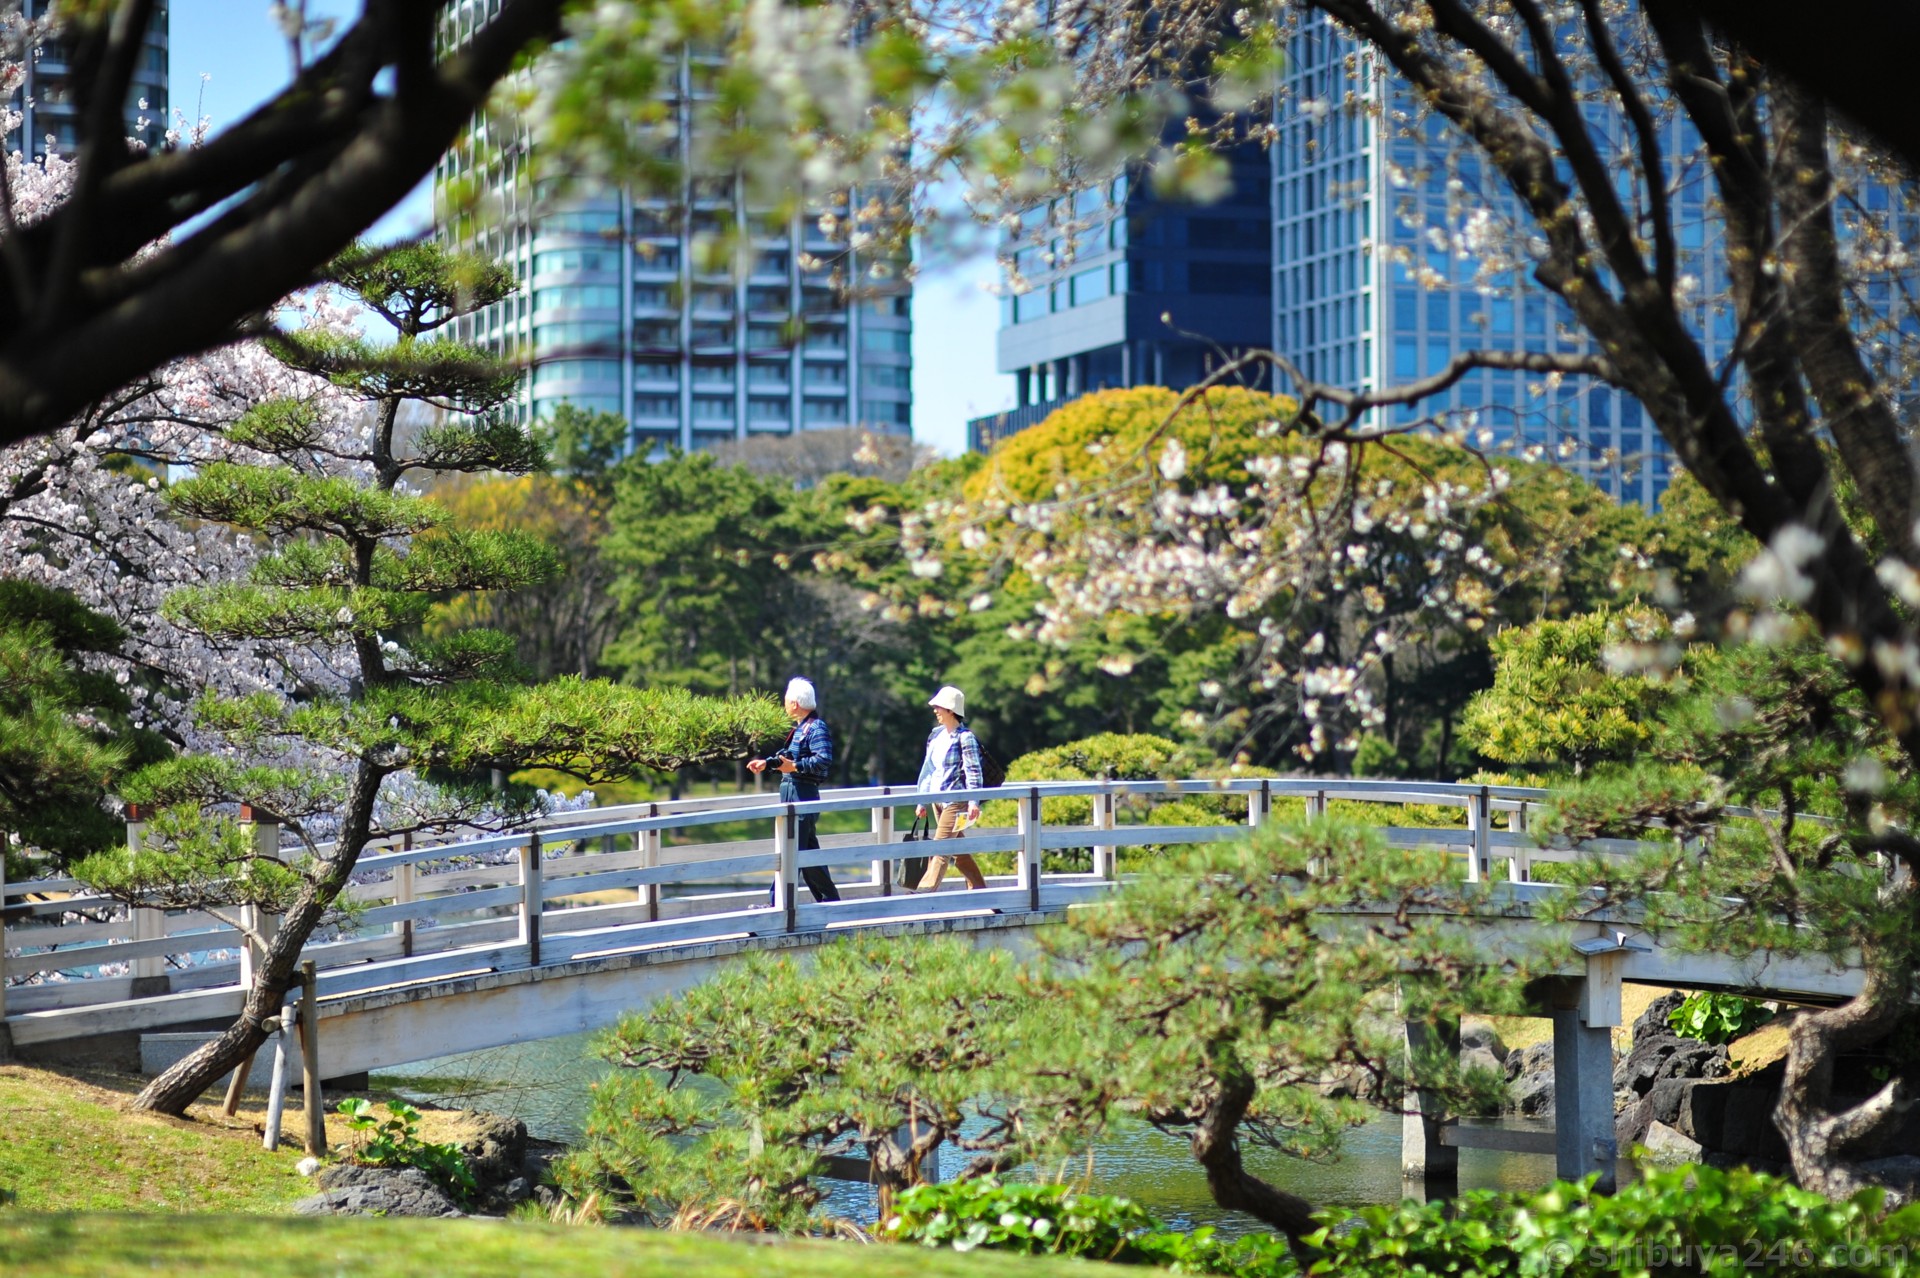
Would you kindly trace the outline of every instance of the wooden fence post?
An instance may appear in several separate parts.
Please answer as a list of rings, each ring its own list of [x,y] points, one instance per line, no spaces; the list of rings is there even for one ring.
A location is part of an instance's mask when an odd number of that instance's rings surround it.
[[[1042,812],[1040,792],[1037,787],[1030,787],[1026,796],[1021,800],[1019,886],[1025,889],[1030,910],[1037,911],[1040,907],[1041,870],[1042,866]]]
[[[306,1124],[306,1149],[308,1154],[317,1157],[325,1156],[327,1149],[318,1047],[317,973],[315,962],[311,959],[301,961],[302,998],[300,1006],[300,1022],[303,1072],[303,1096]]]
[[[539,832],[530,833],[521,850],[521,898],[518,904],[518,942],[528,947],[530,966],[539,966],[541,962],[541,927],[543,903],[543,843]]]
[[[1509,858],[1509,882],[1521,883],[1531,881],[1531,864],[1530,849],[1517,840]],[[1526,802],[1520,801],[1517,806],[1509,815],[1509,832],[1517,837],[1527,833],[1528,818]]]
[[[886,845],[895,841],[895,810],[892,805],[882,804],[871,809],[871,828],[874,843]],[[892,894],[891,859],[874,859],[871,864],[871,880],[879,895],[884,897]],[[891,787],[883,787],[882,796],[891,795]]]
[[[135,941],[157,940],[165,934],[165,913],[145,906],[130,906],[131,939]],[[130,857],[138,852],[143,842],[148,813],[139,805],[128,803],[125,807],[126,837]],[[137,984],[161,976],[164,969],[164,956],[152,955],[133,959],[130,964],[130,973],[136,983],[133,997],[143,996]]]
[[[662,833],[658,828],[640,831],[636,839],[636,848],[639,854],[639,864],[645,868],[656,868],[661,863]],[[660,884],[647,882],[638,888],[638,901],[646,906],[646,913],[648,921],[657,921],[660,916]],[[652,804],[649,811],[650,816],[660,815],[658,804]]]
[[[790,803],[782,815],[776,817],[774,831],[774,854],[775,870],[773,890],[773,902],[776,912],[781,916],[783,929],[790,932],[797,930],[797,818]]]
[[[1117,878],[1117,847],[1112,844],[1096,844],[1092,848],[1092,865],[1094,876],[1110,882]],[[1096,831],[1111,831],[1115,826],[1115,809],[1114,796],[1110,793],[1104,792],[1093,796],[1091,828]]]
[[[395,868],[394,877],[394,904],[411,904],[416,898],[416,865],[412,861]],[[401,919],[395,926],[401,940],[402,957],[413,957],[415,948],[415,919]],[[402,836],[402,851],[411,851],[413,846],[413,834],[409,832]]]
[[[1488,788],[1483,786],[1469,796],[1466,805],[1467,822],[1471,837],[1468,858],[1468,882],[1481,882],[1485,878],[1490,847],[1489,837],[1490,813]]]
[[[251,936],[243,936],[240,957],[240,982],[243,987],[250,986],[264,956],[265,946],[274,933],[277,923],[275,916],[263,912],[253,905],[242,905],[242,921],[260,937],[257,941]],[[239,821],[251,826],[251,838],[256,856],[278,860],[280,848],[280,826],[277,821],[244,804],[240,806]]]

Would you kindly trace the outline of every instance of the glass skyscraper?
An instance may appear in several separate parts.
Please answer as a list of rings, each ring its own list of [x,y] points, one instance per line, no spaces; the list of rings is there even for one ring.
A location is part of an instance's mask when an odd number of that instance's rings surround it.
[[[890,285],[873,285],[869,259],[828,238],[818,227],[820,208],[803,218],[773,219],[748,206],[735,178],[693,175],[689,139],[718,59],[688,53],[664,99],[674,116],[668,144],[683,176],[675,193],[620,191],[569,200],[556,212],[535,204],[524,147],[502,147],[479,182],[493,199],[487,220],[440,227],[445,240],[482,249],[512,267],[524,286],[517,296],[458,322],[457,336],[488,348],[531,358],[519,411],[537,420],[564,402],[627,417],[634,447],[655,453],[671,445],[690,450],[756,435],[850,426],[903,435],[911,432],[911,291],[895,268]],[[498,8],[499,0],[462,0],[445,10],[445,38],[461,41]],[[468,177],[473,152],[458,148],[440,162],[439,182]],[[745,272],[723,245],[744,242],[752,248]]]
[[[996,366],[1016,377],[1016,407],[969,422],[969,445],[977,452],[1041,419],[1059,405],[1091,390],[1142,385],[1187,387],[1203,379],[1230,357],[1267,344],[1271,325],[1269,169],[1259,145],[1242,145],[1227,153],[1232,188],[1223,200],[1202,206],[1165,200],[1127,174],[1029,210],[1001,250],[1018,282],[1002,303]],[[1242,381],[1263,385],[1262,370],[1252,370]]]
[[[1275,308],[1271,343],[1313,380],[1355,390],[1383,389],[1439,371],[1453,356],[1472,350],[1584,353],[1595,348],[1568,308],[1521,269],[1490,279],[1483,269],[1490,256],[1536,232],[1504,180],[1477,150],[1421,110],[1409,87],[1373,55],[1317,14],[1305,19],[1289,50],[1278,107],[1272,156]],[[1666,487],[1676,463],[1637,401],[1587,379],[1479,370],[1420,406],[1397,406],[1388,420],[1402,424],[1438,413],[1445,426],[1492,431],[1495,442],[1558,459],[1620,499],[1652,504]],[[1734,322],[1710,202],[1711,177],[1690,127],[1676,118],[1663,127],[1681,278],[1691,302],[1690,326],[1716,361],[1731,347]],[[1596,107],[1593,127],[1610,128],[1613,115]]]

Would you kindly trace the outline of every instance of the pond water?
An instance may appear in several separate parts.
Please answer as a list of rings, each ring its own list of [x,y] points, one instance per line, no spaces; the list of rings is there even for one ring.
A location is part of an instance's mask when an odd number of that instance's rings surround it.
[[[592,1035],[575,1035],[444,1057],[374,1076],[374,1084],[438,1104],[495,1111],[521,1118],[536,1137],[570,1143],[581,1135],[590,1086],[610,1068],[589,1055]],[[1226,1234],[1258,1228],[1257,1222],[1215,1207],[1185,1142],[1143,1125],[1097,1144],[1089,1156],[1061,1169],[1047,1169],[1053,1179],[1088,1180],[1092,1189],[1133,1197],[1162,1219],[1182,1228],[1213,1224]],[[1341,1158],[1330,1163],[1309,1163],[1267,1150],[1249,1151],[1250,1170],[1318,1205],[1354,1206],[1398,1201],[1404,1191],[1399,1170],[1399,1119],[1381,1117],[1350,1133]],[[1460,1188],[1538,1189],[1554,1180],[1554,1159],[1545,1155],[1469,1150],[1461,1153]],[[876,1213],[870,1187],[843,1182],[830,1182],[830,1208],[852,1219],[870,1223]],[[1509,1125],[1540,1125],[1514,1119]]]

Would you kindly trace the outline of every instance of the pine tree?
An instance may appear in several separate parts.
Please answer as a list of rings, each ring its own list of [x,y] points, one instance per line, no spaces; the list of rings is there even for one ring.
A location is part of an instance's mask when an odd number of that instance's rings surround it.
[[[214,910],[244,928],[261,956],[238,1021],[151,1082],[135,1105],[175,1114],[258,1047],[293,978],[300,950],[334,908],[369,840],[401,830],[515,816],[529,796],[491,792],[490,773],[534,766],[565,769],[591,781],[736,755],[782,726],[777,708],[762,699],[711,700],[569,678],[535,684],[515,663],[509,637],[479,629],[426,640],[419,629],[434,600],[459,592],[521,589],[553,574],[553,553],[524,532],[462,530],[411,482],[445,472],[528,472],[543,460],[531,433],[497,412],[515,393],[517,367],[440,334],[456,317],[509,296],[516,283],[501,267],[425,244],[387,249],[356,247],[331,266],[325,282],[355,298],[395,330],[392,344],[378,345],[339,325],[282,334],[271,345],[289,366],[325,378],[367,406],[364,421],[342,424],[293,399],[260,404],[229,429],[231,439],[281,459],[274,467],[212,463],[170,490],[175,513],[266,538],[271,548],[246,580],[181,590],[167,600],[168,614],[211,637],[312,652],[345,678],[297,697],[203,698],[201,721],[236,748],[223,754],[185,757],[143,770],[121,787],[125,798],[155,808],[142,849],[91,856],[76,871],[94,885],[131,901]],[[279,820],[304,848],[292,861],[259,857],[235,810],[240,804]],[[403,407],[423,403],[444,415],[404,443]],[[271,934],[251,926],[236,904],[281,917]]]

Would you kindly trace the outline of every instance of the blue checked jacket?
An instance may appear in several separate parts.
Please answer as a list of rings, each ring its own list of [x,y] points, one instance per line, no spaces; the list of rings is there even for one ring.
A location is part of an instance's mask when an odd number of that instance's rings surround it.
[[[834,756],[832,737],[825,721],[815,712],[793,726],[782,746],[768,757],[769,766],[774,766],[774,761],[785,756],[795,763],[795,771],[782,777],[783,782],[791,778],[797,788],[816,788],[829,780]]]

